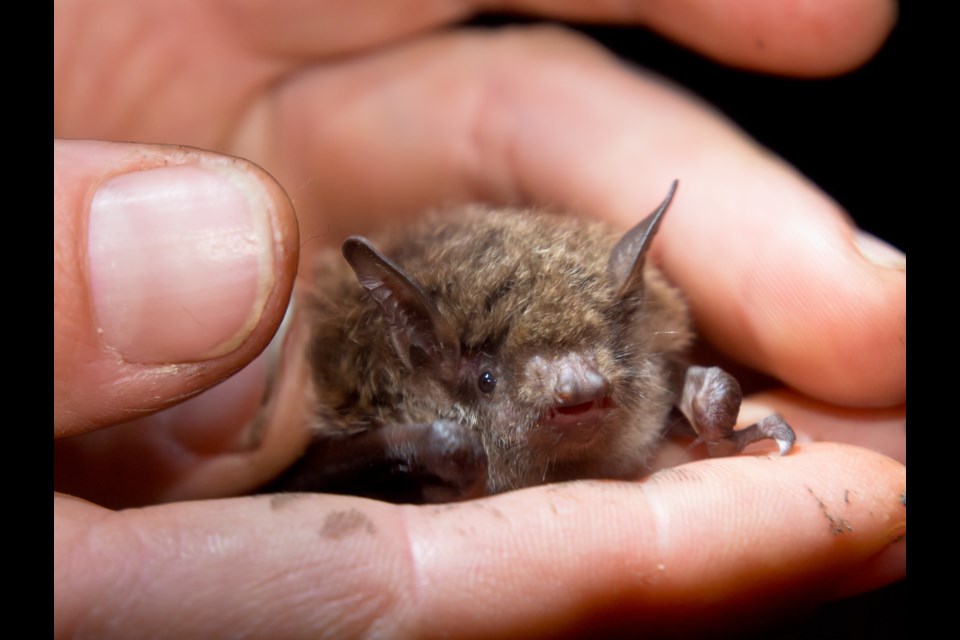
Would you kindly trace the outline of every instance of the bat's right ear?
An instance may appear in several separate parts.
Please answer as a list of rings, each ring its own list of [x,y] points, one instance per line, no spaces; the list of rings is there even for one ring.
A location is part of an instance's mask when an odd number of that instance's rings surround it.
[[[452,328],[417,282],[394,263],[375,249],[364,237],[352,236],[345,241],[342,248],[343,255],[356,274],[359,282],[377,302],[380,307],[396,353],[405,366],[412,372],[424,366],[435,372],[444,380],[453,380],[456,374],[459,358],[459,341]]]
[[[659,207],[624,235],[611,252],[608,264],[608,276],[616,289],[620,299],[630,298],[642,299],[644,284],[643,267],[646,254],[663,217],[672,200],[679,182],[674,180],[667,195]]]

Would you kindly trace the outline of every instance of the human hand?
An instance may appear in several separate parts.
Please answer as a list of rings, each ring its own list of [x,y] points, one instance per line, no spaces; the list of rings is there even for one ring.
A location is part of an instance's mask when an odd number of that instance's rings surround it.
[[[533,489],[445,509],[397,507],[343,497],[251,498],[186,503],[186,499],[234,494],[277,472],[295,456],[304,434],[275,419],[257,439],[248,432],[264,380],[255,373],[188,403],[112,431],[101,428],[166,406],[232,373],[261,350],[278,324],[291,283],[298,242],[289,203],[268,179],[246,165],[188,150],[66,142],[55,147],[55,437],[100,429],[55,452],[58,481],[68,487],[84,472],[87,495],[119,503],[178,502],[118,513],[70,498],[55,497],[55,621],[58,633],[164,629],[165,633],[339,634],[378,629],[431,635],[548,632],[607,624],[637,624],[653,631],[699,624],[740,624],[878,586],[903,575],[904,519],[905,468],[866,449],[805,443],[791,456],[704,461],[633,485],[591,482]],[[58,136],[182,143],[242,155],[266,167],[295,198],[306,250],[393,215],[411,215],[430,204],[459,199],[517,200],[573,206],[629,226],[677,175],[685,184],[656,243],[654,258],[687,293],[705,335],[731,355],[787,382],[791,388],[753,399],[785,413],[799,433],[833,441],[855,441],[903,459],[904,273],[862,260],[842,212],[793,172],[681,92],[625,69],[587,42],[557,30],[518,29],[503,34],[440,32],[401,42],[398,38],[454,16],[399,15],[396,22],[352,20],[349,29],[326,27],[302,14],[285,21],[277,4],[251,23],[212,14],[167,26],[166,15],[149,15],[151,55],[124,50],[142,40],[105,37],[132,33],[91,28],[90,20],[127,11],[128,2],[95,15],[83,4],[56,8],[55,119]],[[156,316],[169,341],[122,314],[106,327],[86,249],[95,184],[135,168],[198,163],[254,174],[249,183],[227,174],[256,213],[246,236],[257,239],[242,280],[226,288],[210,263],[193,277],[225,297],[204,309],[203,326],[225,331],[204,341]],[[889,27],[889,7],[864,4],[827,10],[857,18],[806,52],[804,23],[773,16],[765,27],[697,25],[687,41],[722,59],[775,71],[839,71],[868,55]],[[747,28],[757,28],[791,53],[757,60],[728,49]],[[102,90],[87,98],[75,69],[81,62]],[[665,6],[650,24],[690,24]],[[195,63],[164,76],[172,58],[193,53]],[[277,394],[295,393],[297,370],[284,373]],[[149,63],[134,75],[115,66],[134,59]],[[212,187],[227,212],[237,204]],[[98,39],[92,43],[70,32],[74,27]],[[269,287],[263,276],[266,261],[273,265]]]

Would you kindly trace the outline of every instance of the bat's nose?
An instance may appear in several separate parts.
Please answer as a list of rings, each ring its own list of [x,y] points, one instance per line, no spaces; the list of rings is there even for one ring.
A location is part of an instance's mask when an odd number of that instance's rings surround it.
[[[602,401],[610,393],[610,383],[600,371],[596,356],[588,352],[572,351],[558,355],[544,356],[540,355],[532,357],[526,365],[525,377],[535,394],[539,395],[543,401],[558,409],[577,406]]]
[[[593,439],[597,432],[594,427],[607,417],[613,407],[610,395],[610,384],[606,377],[600,372],[596,358],[592,353],[571,352],[559,356],[532,358],[527,371],[541,391],[547,404],[537,423],[542,428],[537,436],[547,438],[559,445],[563,442],[582,443]]]
[[[600,400],[606,397],[609,391],[609,384],[606,378],[597,371],[596,365],[578,354],[574,354],[561,359],[557,364],[554,392],[557,407],[570,407]]]

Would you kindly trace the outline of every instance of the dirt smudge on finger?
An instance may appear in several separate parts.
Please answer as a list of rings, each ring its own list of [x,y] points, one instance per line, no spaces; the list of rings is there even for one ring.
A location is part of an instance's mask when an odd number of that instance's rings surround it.
[[[351,509],[346,511],[333,511],[327,515],[320,533],[323,537],[338,540],[354,533],[362,531],[371,535],[376,534],[377,528],[367,515],[356,509]]]
[[[808,492],[815,500],[819,509],[827,520],[830,526],[831,534],[835,536],[844,534],[854,530],[853,525],[841,517],[836,517],[831,513],[826,504],[809,486],[804,485]]]

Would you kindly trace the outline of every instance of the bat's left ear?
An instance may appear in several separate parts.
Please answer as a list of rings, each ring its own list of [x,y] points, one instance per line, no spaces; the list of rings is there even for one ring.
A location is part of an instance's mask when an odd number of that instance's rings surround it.
[[[646,253],[665,213],[671,202],[679,182],[674,180],[666,197],[657,209],[625,234],[612,250],[608,263],[608,276],[616,289],[620,299],[631,297],[642,298],[644,286],[643,267]]]
[[[411,373],[426,368],[443,380],[453,380],[459,360],[459,342],[452,328],[417,282],[394,263],[375,249],[365,238],[355,236],[347,239],[342,248],[343,255],[354,271],[360,283],[378,303],[396,353]]]

